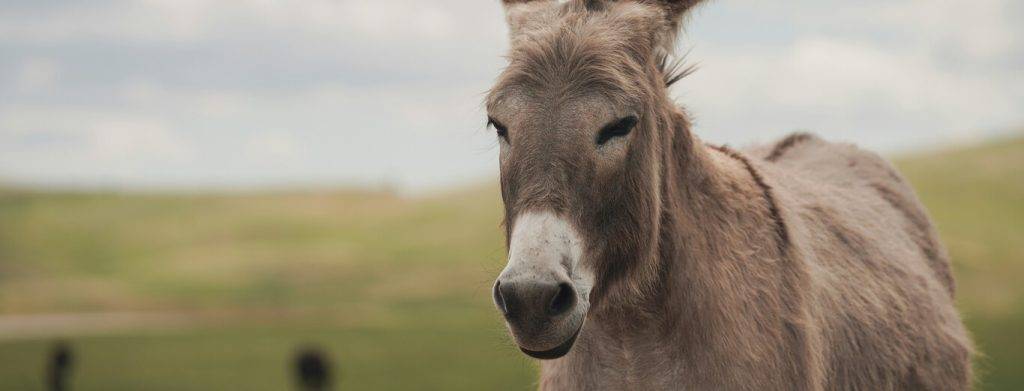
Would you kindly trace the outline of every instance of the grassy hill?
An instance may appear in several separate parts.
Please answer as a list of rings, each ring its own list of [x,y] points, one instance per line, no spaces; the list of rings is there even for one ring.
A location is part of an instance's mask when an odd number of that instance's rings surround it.
[[[0,265],[0,309],[1,313],[218,308],[224,306],[335,306],[341,303],[363,303],[367,300],[465,298],[464,292],[479,283],[484,264],[494,267],[503,255],[498,229],[498,196],[495,192],[471,191],[437,198],[409,200],[382,193],[291,193],[256,195],[162,195],[6,193],[0,201]]]
[[[280,390],[289,388],[288,357],[297,346],[313,342],[331,352],[344,389],[530,389],[535,368],[510,346],[490,301],[489,285],[503,264],[499,195],[491,186],[413,200],[375,192],[298,192],[267,194],[201,195],[36,192],[24,190],[0,190],[0,315],[17,320],[0,323],[0,389],[43,389],[39,378],[46,351],[55,337],[69,340],[76,351],[75,389],[207,390],[214,389]],[[1024,214],[1024,137],[971,148],[909,156],[897,161],[927,204],[954,259],[959,285],[959,304],[985,356],[977,364],[984,377],[984,390],[1007,390],[1024,388],[1024,349],[1019,330],[1024,330]],[[76,314],[33,323],[13,316],[61,313],[105,313],[113,311],[121,315],[80,322]]]
[[[900,168],[913,184],[929,210],[952,257],[958,284],[958,302],[962,313],[982,353],[976,364],[977,371],[982,375],[982,390],[1021,390],[1024,386],[1024,339],[1021,332],[1024,328],[1024,188],[1024,138],[1012,138],[972,148],[911,156],[896,161]]]

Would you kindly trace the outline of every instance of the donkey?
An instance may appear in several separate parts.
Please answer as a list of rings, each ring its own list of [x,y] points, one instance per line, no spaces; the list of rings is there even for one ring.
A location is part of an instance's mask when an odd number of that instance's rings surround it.
[[[692,133],[687,114],[670,99],[667,88],[687,72],[667,59],[683,17],[701,0],[534,0],[503,0],[511,35],[509,63],[486,98],[489,123],[497,133],[508,262],[493,287],[493,298],[516,344],[525,354],[541,360],[540,389],[617,390],[891,390],[900,389],[959,390],[971,388],[973,346],[953,304],[954,284],[949,259],[924,209],[908,183],[881,157],[851,145],[830,143],[810,134],[797,134],[773,144],[740,150],[706,144]]]

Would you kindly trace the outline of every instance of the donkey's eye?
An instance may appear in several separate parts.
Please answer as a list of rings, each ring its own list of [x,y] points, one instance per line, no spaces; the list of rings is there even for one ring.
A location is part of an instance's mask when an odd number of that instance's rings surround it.
[[[602,128],[597,137],[596,143],[600,146],[615,138],[625,136],[629,134],[638,122],[638,117],[630,115],[612,122]]]
[[[488,117],[487,126],[491,126],[495,129],[498,136],[503,138],[507,138],[507,134],[508,132],[506,127],[492,118]]]

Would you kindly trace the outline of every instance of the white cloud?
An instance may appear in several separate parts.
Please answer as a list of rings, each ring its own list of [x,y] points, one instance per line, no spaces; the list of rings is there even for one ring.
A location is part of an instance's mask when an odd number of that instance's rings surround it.
[[[455,22],[448,12],[429,2],[411,2],[368,0],[356,0],[340,1],[316,0],[300,7],[278,3],[274,6],[265,7],[262,11],[264,16],[274,18],[277,23],[290,26],[302,26],[316,32],[340,34],[353,34],[365,38],[391,41],[400,40],[422,40],[450,38],[455,29]]]
[[[52,43],[78,40],[99,39],[118,39],[124,42],[177,42],[194,41],[203,35],[202,15],[199,9],[190,10],[186,8],[167,6],[172,3],[137,1],[135,2],[111,3],[104,7],[90,7],[83,4],[77,4],[61,8],[40,8],[27,15],[0,13],[0,42],[22,43],[29,42]]]
[[[1013,109],[1008,96],[1002,96],[998,86],[989,85],[983,78],[946,72],[925,57],[899,52],[892,52],[864,43],[822,38],[812,38],[797,42],[780,62],[770,65],[764,75],[767,80],[771,74],[791,76],[775,78],[777,82],[770,86],[770,93],[785,104],[814,106],[823,105],[836,109],[844,107],[857,107],[877,101],[893,104],[895,109],[913,113],[930,113],[944,116],[947,121],[953,121],[957,118],[968,118],[972,121],[979,116],[988,113],[1005,113]],[[999,97],[989,104],[977,105],[978,98]],[[969,126],[974,124],[959,123],[953,126]]]
[[[496,167],[493,135],[483,130],[482,96],[500,69],[507,38],[499,2],[472,0],[409,1],[405,0],[124,0],[108,2],[71,2],[61,6],[23,6],[15,13],[0,7],[0,69],[11,72],[0,76],[0,175],[42,182],[222,186],[305,182],[325,184],[390,182],[403,188],[422,189],[492,177]],[[887,150],[916,147],[1024,124],[1024,79],[1020,78],[1023,28],[1014,18],[1012,0],[980,0],[967,3],[908,0],[857,2],[795,0],[775,5],[757,1],[711,2],[694,15],[686,40],[695,47],[690,56],[702,69],[679,84],[675,92],[696,116],[699,134],[709,140],[745,144],[801,128]]]
[[[78,160],[95,161],[102,166],[111,163],[158,160],[169,161],[185,161],[192,157],[192,147],[189,142],[178,135],[164,121],[124,112],[104,112],[67,107],[10,106],[0,111],[0,139],[4,140],[3,149],[8,152],[45,154],[59,164],[63,161],[69,162]],[[10,160],[13,165],[18,165],[17,160]]]
[[[257,161],[262,161],[271,164],[275,164],[295,158],[300,150],[297,142],[292,135],[282,132],[274,132],[262,131],[251,136],[245,147],[247,152]]]
[[[936,46],[952,46],[957,53],[988,60],[1005,54],[1019,44],[1019,31],[1015,32],[1013,26],[1019,22],[1016,16],[1010,12],[1010,0],[976,0],[968,2],[959,1],[905,0],[866,5],[858,15],[873,21],[886,23],[900,28],[915,35],[924,43]]]
[[[760,4],[754,14],[767,20],[790,20],[789,30],[764,29],[765,33],[745,31],[743,36],[701,35],[700,19],[688,42],[697,42],[689,57],[700,63],[700,70],[677,87],[677,96],[696,114],[699,131],[711,140],[741,144],[777,137],[796,130],[807,130],[889,151],[949,142],[1012,129],[1024,122],[1020,107],[1024,102],[1024,80],[1017,76],[1020,68],[1001,66],[1022,51],[1008,22],[1003,0],[982,0],[970,3],[909,0],[889,2],[843,3],[841,12],[826,13],[839,4],[797,4],[781,10]],[[736,6],[728,11],[742,15],[751,10]],[[816,10],[821,12],[797,12],[793,9]],[[713,4],[704,10],[715,13]]]
[[[252,0],[209,1],[204,0],[132,0],[110,3],[103,7],[76,6],[40,9],[33,19],[20,14],[0,14],[0,41],[17,42],[59,42],[101,38],[140,42],[197,42],[207,39],[219,39],[257,29],[277,29],[286,34],[306,33],[346,40],[365,39],[395,42],[450,38],[456,30],[456,21],[449,11],[432,2],[412,2],[396,0],[306,0],[302,1]]]
[[[113,119],[102,120],[94,124],[84,125],[91,149],[89,154],[95,159],[102,161],[115,161],[122,162],[127,161],[156,159],[178,161],[183,161],[191,157],[190,149],[182,138],[175,134],[164,124],[158,121],[146,119],[117,118]]]
[[[13,75],[14,79],[13,84],[21,91],[27,93],[36,93],[53,88],[56,84],[60,76],[61,71],[59,65],[54,61],[50,59],[40,58],[29,58],[22,62],[17,72]]]

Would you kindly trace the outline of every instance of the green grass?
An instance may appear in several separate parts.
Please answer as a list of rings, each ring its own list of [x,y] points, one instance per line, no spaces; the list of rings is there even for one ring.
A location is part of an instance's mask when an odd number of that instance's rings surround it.
[[[225,196],[174,196],[158,195],[5,193],[0,200],[0,313],[217,308],[225,306],[321,306],[352,301],[461,297],[486,282],[488,272],[500,267],[503,248],[498,226],[499,198],[495,192],[475,191],[449,197],[413,200],[401,199],[385,194],[307,193]]]
[[[291,387],[290,359],[298,347],[313,344],[330,353],[336,371],[340,371],[342,389],[361,390],[401,389],[452,390],[519,390],[530,387],[534,366],[504,342],[502,331],[480,316],[485,308],[455,304],[412,303],[387,309],[399,313],[400,323],[362,326],[338,326],[330,323],[320,324],[311,320],[235,324],[180,331],[146,332],[72,338],[76,361],[74,386],[81,390],[283,390]],[[2,389],[41,390],[40,379],[49,344],[32,339],[0,345]],[[441,317],[451,317],[453,321],[437,322]]]
[[[958,284],[958,304],[982,354],[976,364],[982,383],[981,390],[1024,390],[1024,340],[1024,286],[1021,279],[1024,275],[1024,138],[1012,138],[977,147],[908,157],[898,161],[899,167],[912,182],[936,223],[953,261]]]
[[[458,190],[444,195],[412,199],[374,192],[303,192],[220,195],[69,193],[0,189],[0,315],[124,311],[169,311],[203,314],[231,312],[212,321],[184,319],[179,326],[77,331],[73,324],[44,338],[0,334],[0,389],[40,390],[46,352],[56,338],[70,340],[77,357],[73,381],[76,390],[205,390],[218,389],[277,390],[289,388],[288,358],[298,346],[311,343],[329,350],[342,377],[341,389],[526,389],[534,384],[534,366],[510,345],[490,300],[489,285],[503,264],[499,195],[493,187]],[[1024,390],[1024,346],[1019,332],[1024,329],[1024,220],[1024,137],[965,149],[908,156],[897,161],[931,211],[954,260],[959,285],[958,304],[984,355],[977,363],[985,390]]]

